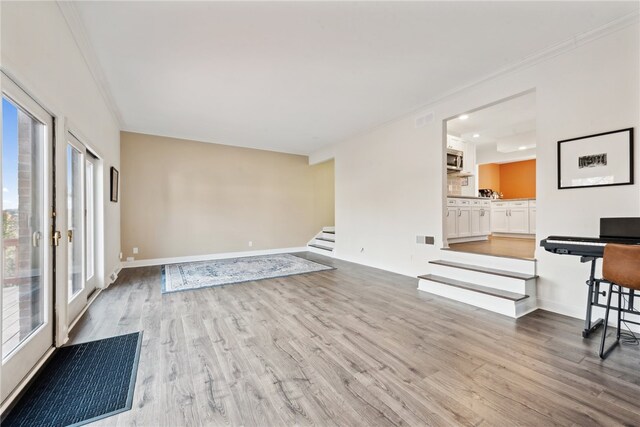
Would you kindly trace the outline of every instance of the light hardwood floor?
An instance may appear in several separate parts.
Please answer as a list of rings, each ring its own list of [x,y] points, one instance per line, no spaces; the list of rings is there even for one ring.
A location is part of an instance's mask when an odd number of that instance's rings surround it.
[[[334,270],[200,290],[161,295],[159,266],[123,270],[118,282],[102,293],[73,330],[72,343],[143,330],[144,337],[132,410],[101,421],[95,425],[146,426],[250,425],[263,426],[306,425],[473,425],[494,426],[599,425],[640,425],[640,350],[636,347],[620,347],[603,363],[595,353],[600,334],[587,341],[580,338],[581,321],[540,310],[516,320],[416,291],[416,279],[311,254],[302,255],[338,267]]]
[[[459,243],[450,244],[450,250],[462,252],[466,252],[490,255],[512,257],[526,259],[534,259],[537,241],[534,239],[490,236],[488,240],[483,241]]]

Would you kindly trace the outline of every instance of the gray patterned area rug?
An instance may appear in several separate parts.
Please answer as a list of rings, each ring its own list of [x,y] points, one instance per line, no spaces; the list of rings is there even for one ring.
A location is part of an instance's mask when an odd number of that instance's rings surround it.
[[[288,254],[270,255],[246,257],[162,265],[162,292],[166,293],[232,284],[245,282],[300,274],[335,269],[303,258]]]

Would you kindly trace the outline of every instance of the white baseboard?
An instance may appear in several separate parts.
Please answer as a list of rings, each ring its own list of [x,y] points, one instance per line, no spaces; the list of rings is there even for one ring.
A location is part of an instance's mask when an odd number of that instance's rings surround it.
[[[580,305],[569,305],[563,304],[553,301],[538,298],[538,308],[555,313],[571,317],[580,319],[584,319],[586,308],[586,301]]]
[[[309,251],[306,247],[293,247],[289,248],[284,248],[250,251],[234,252],[210,254],[189,256],[149,259],[122,262],[122,268],[126,268],[172,264],[178,263],[203,261],[241,257],[265,255],[288,253],[303,252]]]
[[[536,239],[536,235],[535,234],[515,233],[507,233],[493,232],[491,236],[500,237],[518,238],[525,239]]]
[[[119,263],[117,267],[111,274],[108,278],[109,280],[105,282],[106,284],[105,288],[107,288],[117,280],[117,278],[121,271],[123,267],[123,262]],[[111,277],[115,275],[115,279]]]
[[[417,281],[417,274],[411,274],[388,266],[371,263],[369,263],[363,260],[349,257],[340,256],[334,249],[334,258],[344,261],[349,262],[360,265],[377,269],[404,276],[409,277]]]

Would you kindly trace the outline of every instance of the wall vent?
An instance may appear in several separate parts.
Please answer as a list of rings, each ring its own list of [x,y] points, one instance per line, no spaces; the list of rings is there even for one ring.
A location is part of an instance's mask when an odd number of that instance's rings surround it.
[[[434,112],[430,112],[423,114],[415,118],[415,128],[420,128],[433,121],[434,119]]]

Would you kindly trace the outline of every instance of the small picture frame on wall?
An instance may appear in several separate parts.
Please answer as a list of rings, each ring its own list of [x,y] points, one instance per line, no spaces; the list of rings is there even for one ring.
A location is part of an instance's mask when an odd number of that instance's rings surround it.
[[[114,167],[110,167],[110,201],[118,203],[118,199],[119,193],[118,195],[119,185],[119,171]]]
[[[633,128],[619,130],[558,141],[557,152],[558,182],[558,189],[566,189],[626,185],[634,184],[633,143]]]

